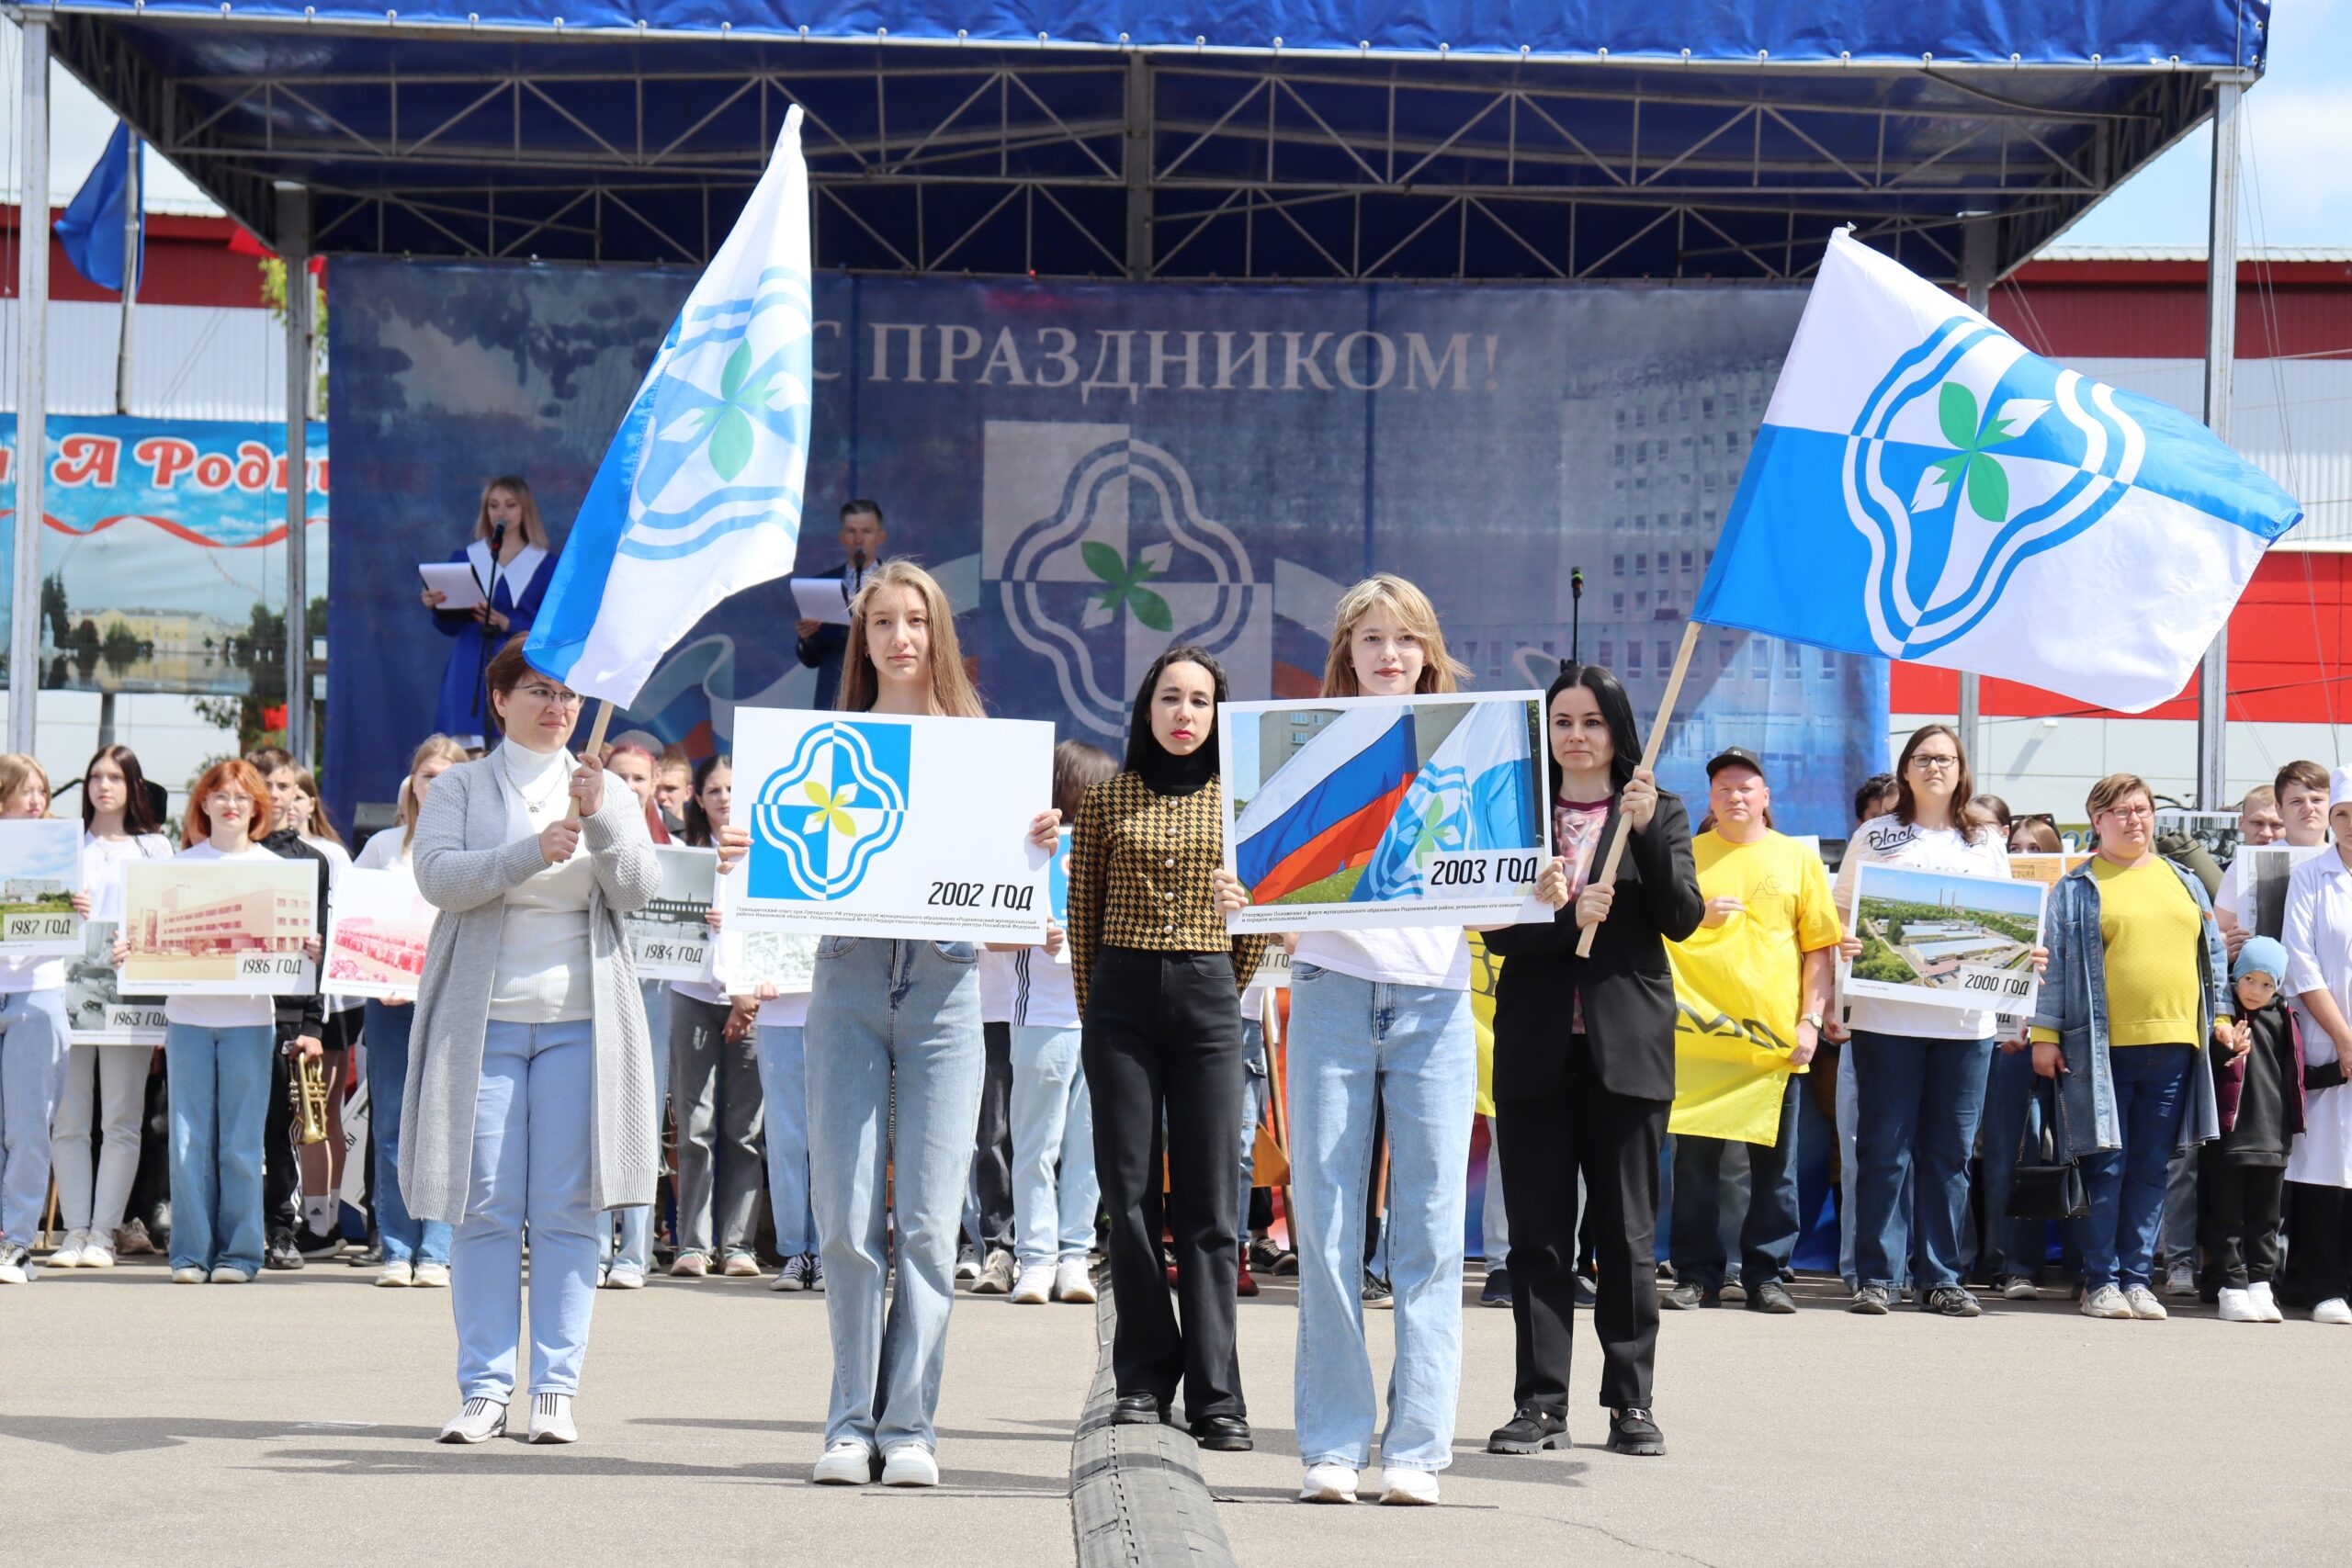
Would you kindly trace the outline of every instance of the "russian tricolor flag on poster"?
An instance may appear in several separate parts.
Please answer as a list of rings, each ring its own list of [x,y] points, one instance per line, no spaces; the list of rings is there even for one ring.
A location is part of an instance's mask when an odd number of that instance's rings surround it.
[[[1418,754],[1413,715],[1393,707],[1347,709],[1304,747],[1247,806],[1234,824],[1236,871],[1255,904],[1267,904],[1368,860],[1382,841],[1415,773]]]

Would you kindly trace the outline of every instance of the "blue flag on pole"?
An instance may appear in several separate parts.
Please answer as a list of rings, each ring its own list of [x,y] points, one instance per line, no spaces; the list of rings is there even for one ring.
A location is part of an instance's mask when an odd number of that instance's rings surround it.
[[[531,665],[582,693],[625,707],[634,701],[662,656],[712,607],[737,592],[789,572],[797,551],[811,412],[810,207],[797,105],[747,206],[683,307],[629,407],[582,503],[525,650]]]
[[[2301,519],[2301,507],[2281,487],[2188,416],[2156,400],[2099,384],[2029,351],[1988,319],[1840,231],[1830,242],[1690,618],[1803,643],[2017,680],[2119,711],[2140,712],[2176,696],[2226,620],[2265,550]]]
[[[56,219],[53,229],[71,265],[95,287],[119,293],[123,289],[124,238],[131,161],[141,155],[143,144],[125,123],[119,123],[100,158],[63,213]],[[139,217],[139,276],[143,279],[144,220],[143,200]]]

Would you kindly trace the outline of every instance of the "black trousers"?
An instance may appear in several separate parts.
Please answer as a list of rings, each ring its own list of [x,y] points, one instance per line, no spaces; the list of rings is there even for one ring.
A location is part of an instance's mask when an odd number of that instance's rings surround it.
[[[1092,1102],[1097,1171],[1109,1220],[1109,1267],[1117,1311],[1113,1359],[1117,1392],[1170,1401],[1182,1382],[1187,1420],[1245,1416],[1236,1346],[1236,1300],[1243,1054],[1237,989],[1227,953],[1163,953],[1106,947],[1092,974],[1080,1051]],[[1168,1179],[1165,1212],[1178,1271],[1177,1309],[1171,1307],[1159,1253],[1163,1117]]]
[[[1010,1098],[1012,1077],[1011,1023],[990,1022],[983,1024],[985,1064],[972,1178],[978,1199],[978,1233],[972,1239],[983,1260],[990,1250],[1012,1251],[1014,1240],[1011,1163]]]
[[[265,1121],[264,1179],[264,1213],[266,1232],[300,1229],[302,1218],[298,1196],[300,1177],[299,1156],[289,1089],[290,1066],[285,1050],[274,1047],[271,1054],[271,1086]]]
[[[1660,1152],[1671,1102],[1616,1095],[1600,1085],[1585,1035],[1572,1037],[1566,1078],[1551,1096],[1496,1102],[1517,1334],[1514,1408],[1533,1405],[1566,1419],[1575,1303],[1574,1267],[1578,1249],[1577,1175],[1584,1177],[1599,1264],[1593,1318],[1604,1357],[1600,1404],[1610,1408],[1649,1407],[1658,1316],[1655,1257]]]
[[[2203,1194],[2199,1240],[2223,1288],[2244,1288],[2253,1282],[2272,1280],[2278,1267],[2279,1228],[2285,1186],[2283,1167],[2252,1167],[2228,1162],[2208,1145],[2200,1156]]]
[[[2352,1190],[2298,1182],[2287,1184],[2287,1201],[2291,1211],[2291,1247],[2286,1279],[2279,1293],[2294,1304],[2309,1307],[2332,1298],[2352,1298]]]

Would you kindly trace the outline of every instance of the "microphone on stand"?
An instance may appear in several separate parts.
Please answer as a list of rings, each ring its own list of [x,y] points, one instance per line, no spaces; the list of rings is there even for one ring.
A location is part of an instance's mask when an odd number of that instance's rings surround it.
[[[865,549],[861,547],[853,550],[848,569],[843,575],[843,595],[845,603],[854,603],[854,586],[867,568]]]
[[[503,519],[494,519],[490,536],[490,563],[486,580],[478,580],[477,585],[482,593],[483,604],[477,617],[482,635],[478,651],[478,670],[471,711],[478,716],[485,711],[486,668],[492,655],[488,620],[499,572],[499,562],[506,525]]]
[[[1570,662],[1580,662],[1579,649],[1580,629],[1580,602],[1584,588],[1584,577],[1579,568],[1572,568],[1570,581],[1572,605]]]

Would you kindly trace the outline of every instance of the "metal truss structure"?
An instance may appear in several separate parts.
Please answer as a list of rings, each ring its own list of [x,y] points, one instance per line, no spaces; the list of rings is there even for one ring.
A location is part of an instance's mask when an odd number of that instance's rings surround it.
[[[176,20],[63,10],[53,14],[54,51],[169,158],[274,243],[287,183],[307,188],[311,247],[333,254],[701,265],[750,191],[789,103],[805,107],[820,265],[872,273],[1241,281],[1791,280],[1806,276],[1829,230],[1846,223],[1928,276],[1984,281],[2016,265],[2210,111],[2218,71],[2159,66],[1799,65],[1482,60],[906,45],[694,37],[625,38]]]

